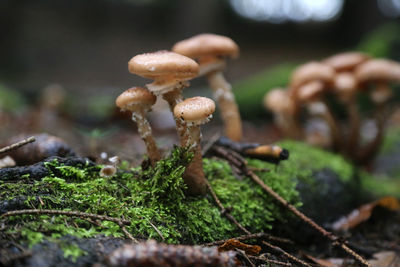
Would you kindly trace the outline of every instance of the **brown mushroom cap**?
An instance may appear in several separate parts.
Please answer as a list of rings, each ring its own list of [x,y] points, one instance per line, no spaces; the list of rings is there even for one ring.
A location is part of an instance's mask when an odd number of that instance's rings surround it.
[[[316,99],[320,97],[324,91],[325,87],[323,82],[319,80],[315,80],[307,83],[299,87],[297,91],[297,99],[301,102],[311,102]]]
[[[368,60],[370,57],[366,54],[358,52],[346,52],[338,54],[337,54],[327,58],[321,62],[331,67],[337,71],[339,72],[351,70],[353,69],[360,64]]]
[[[292,110],[294,105],[293,104],[292,100],[289,95],[287,90],[283,88],[275,88],[266,93],[263,100],[264,107],[271,110],[275,113],[282,113],[287,112]]]
[[[128,89],[118,96],[116,100],[116,105],[122,110],[128,110],[132,111],[137,110],[140,106],[145,107],[151,106],[155,104],[156,100],[156,96],[148,90],[144,88],[140,87],[133,87],[129,89]]]
[[[186,122],[189,123],[202,124],[208,121],[209,118],[215,110],[215,105],[214,101],[208,98],[204,97],[192,97],[194,98],[189,98],[181,102],[175,106],[174,111],[174,116],[182,119]]]
[[[381,82],[400,81],[400,64],[394,61],[385,59],[372,59],[358,66],[355,71],[355,75],[360,83],[371,82]]]
[[[173,52],[165,51],[156,51],[158,52],[140,54],[135,56],[129,61],[128,66],[130,72],[146,78],[155,79],[163,78],[179,80],[183,80],[190,79],[196,77],[199,71],[199,67],[197,63],[193,60],[187,57]]]
[[[333,68],[327,65],[317,62],[309,62],[298,67],[293,71],[291,79],[291,87],[296,88],[310,81],[319,80],[325,83],[332,83],[334,78],[335,72]]]
[[[225,57],[236,58],[239,53],[239,49],[236,43],[231,39],[225,36],[218,35],[214,34],[199,34],[188,39],[180,41],[173,46],[172,51],[193,58],[197,59],[203,57]]]
[[[346,92],[355,91],[357,87],[357,80],[354,75],[353,73],[349,72],[340,72],[342,73],[338,73],[335,77],[334,83],[334,87],[337,92]]]

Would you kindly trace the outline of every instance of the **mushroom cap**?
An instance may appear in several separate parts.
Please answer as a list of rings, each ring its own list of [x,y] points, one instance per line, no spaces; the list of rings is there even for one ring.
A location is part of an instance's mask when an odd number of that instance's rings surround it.
[[[368,60],[370,57],[366,54],[359,52],[343,52],[345,53],[340,53],[327,58],[321,62],[331,67],[337,71],[341,72],[342,71],[346,71],[354,69],[355,67],[364,62]]]
[[[400,64],[394,61],[385,59],[372,59],[358,66],[355,70],[355,75],[360,83],[371,82],[378,82],[380,81],[385,82],[396,81],[400,81]]]
[[[182,119],[188,123],[202,124],[208,121],[209,118],[215,110],[215,105],[214,101],[208,98],[204,97],[192,97],[194,98],[189,98],[181,102],[175,106],[174,111],[174,116]]]
[[[297,99],[301,102],[311,102],[317,98],[321,96],[324,91],[325,87],[323,82],[319,80],[315,80],[307,83],[299,87],[297,91]]]
[[[332,83],[334,78],[335,72],[333,68],[327,65],[314,61],[301,65],[294,70],[292,74],[291,81],[291,87],[296,88],[310,81],[319,80],[325,83]]]
[[[275,88],[266,93],[263,100],[264,107],[271,110],[275,113],[282,113],[287,112],[292,110],[294,105],[293,104],[292,100],[289,95],[287,90],[283,88]]]
[[[197,63],[192,59],[182,55],[172,52],[163,50],[151,53],[147,53],[141,54],[135,56],[129,61],[128,66],[130,72],[146,78],[154,79],[165,78],[171,78],[177,80],[185,80],[190,79],[196,77],[199,71],[199,67]]]
[[[342,72],[338,73],[335,77],[334,84],[334,90],[338,93],[351,93],[356,91],[357,89],[357,80],[352,72]]]
[[[140,87],[133,87],[126,90],[116,98],[116,106],[123,110],[129,110],[133,111],[137,109],[141,106],[144,107],[148,107],[154,105],[156,101],[156,96],[148,90],[144,88]]]
[[[217,57],[227,57],[234,58],[238,57],[239,53],[239,47],[233,40],[228,37],[219,35],[206,33],[207,34],[200,34],[187,39],[181,41],[175,44],[172,49],[174,52],[193,58],[210,57],[208,56]]]

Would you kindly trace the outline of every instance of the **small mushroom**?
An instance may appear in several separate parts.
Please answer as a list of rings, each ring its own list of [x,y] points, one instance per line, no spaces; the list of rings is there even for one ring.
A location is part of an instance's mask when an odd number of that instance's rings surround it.
[[[116,100],[116,105],[123,111],[132,111],[132,120],[136,122],[138,127],[138,131],[146,146],[148,155],[152,165],[154,166],[155,164],[161,157],[155,141],[152,135],[151,127],[148,121],[145,116],[147,112],[151,109],[151,107],[156,101],[156,96],[146,89],[139,87],[133,87],[123,92]]]
[[[337,72],[343,72],[352,71],[354,68],[368,60],[370,57],[366,54],[359,52],[345,52],[343,53],[337,54],[327,58],[326,59],[322,61],[322,63],[331,67]]]
[[[128,64],[129,70],[132,73],[150,79],[154,79],[154,82],[145,86],[156,95],[161,95],[168,102],[171,112],[173,112],[174,106],[183,100],[181,92],[183,88],[189,85],[187,81],[197,76],[199,71],[199,66],[195,61],[185,56],[173,52],[165,51],[157,51],[159,52],[141,54],[137,55],[130,60]],[[184,143],[183,137],[184,133],[179,121],[177,119],[176,122],[177,130],[181,143]]]
[[[341,141],[339,130],[339,124],[334,117],[328,106],[324,100],[323,95],[326,90],[326,88],[323,82],[319,80],[314,80],[300,86],[297,90],[297,98],[299,102],[305,104],[308,110],[312,115],[323,118],[329,126],[330,132],[331,141],[335,149],[338,148]]]
[[[194,158],[187,168],[184,174],[184,179],[188,187],[188,193],[191,195],[202,195],[206,193],[206,182],[202,162],[202,158],[200,140],[201,139],[200,126],[210,120],[215,109],[215,103],[211,99],[204,97],[192,97],[194,98],[189,98],[176,105],[174,109],[174,116],[182,121],[182,125],[184,126],[187,137],[185,146],[193,150]]]
[[[289,91],[283,88],[275,88],[266,93],[263,99],[263,104],[266,109],[271,110],[274,114],[274,119],[279,128],[283,130],[284,134],[295,139],[302,135],[301,127],[300,127],[295,119],[295,104],[292,99],[289,95]]]
[[[355,75],[358,80],[360,84],[375,84],[376,86],[371,93],[371,98],[374,103],[378,105],[381,105],[389,99],[392,95],[392,91],[389,86],[389,83],[394,82],[400,82],[400,64],[394,61],[389,60],[385,59],[372,59],[358,66],[355,71]]]
[[[331,85],[334,79],[335,73],[333,68],[327,65],[314,61],[301,65],[294,70],[292,74],[290,86],[293,95],[296,96],[297,90],[299,87],[309,82],[317,80],[322,82],[327,85]]]
[[[400,64],[394,61],[383,59],[372,59],[358,66],[355,71],[355,75],[359,83],[365,86],[371,84],[375,85],[371,92],[371,99],[377,106],[375,114],[375,121],[377,129],[377,133],[375,139],[371,142],[358,153],[357,160],[359,164],[366,164],[373,159],[377,152],[379,147],[382,142],[385,122],[388,116],[387,108],[385,104],[392,95],[392,90],[389,85],[393,82],[400,82]]]
[[[212,34],[200,34],[179,42],[174,45],[172,49],[173,51],[197,60],[200,66],[199,76],[206,75],[210,86],[214,93],[214,99],[218,102],[227,137],[235,141],[240,141],[242,137],[242,125],[239,111],[234,96],[231,89],[231,85],[227,82],[223,74],[223,71],[226,65],[225,58],[236,58],[239,53],[239,49],[236,43],[231,39],[224,36]]]

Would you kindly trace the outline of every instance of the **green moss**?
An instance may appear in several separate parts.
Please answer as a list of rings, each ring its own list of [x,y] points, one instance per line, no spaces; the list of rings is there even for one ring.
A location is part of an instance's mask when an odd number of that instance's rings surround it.
[[[72,210],[111,216],[131,220],[131,225],[127,226],[127,230],[138,238],[152,238],[170,243],[197,243],[208,242],[241,234],[236,227],[221,215],[211,196],[191,198],[184,196],[185,185],[182,178],[184,167],[192,156],[184,150],[176,148],[168,159],[161,160],[155,168],[143,171],[138,168],[128,172],[124,171],[111,178],[99,177],[99,166],[93,167],[84,166],[70,167],[61,165],[55,161],[46,164],[52,174],[39,181],[33,182],[25,179],[15,184],[5,183],[0,184],[0,195],[7,191],[10,199],[20,196],[29,196],[26,202],[32,208]],[[234,177],[228,163],[219,159],[204,159],[205,173],[224,206],[233,208],[232,213],[239,222],[253,232],[270,229],[272,220],[284,220],[288,215],[248,178],[238,179]],[[53,239],[68,235],[84,238],[93,237],[100,234],[117,237],[125,236],[118,225],[107,221],[101,222],[101,228],[83,219],[64,216],[32,215],[25,215],[8,218],[6,224],[10,226],[6,232],[11,235],[17,235],[31,245],[42,238]],[[251,165],[263,168],[272,168],[272,172],[260,173],[262,179],[293,204],[299,205],[295,180],[287,175],[281,175],[281,169],[275,171],[273,165],[259,161],[251,160]],[[42,201],[34,201],[38,195]],[[162,234],[161,238],[158,231]]]

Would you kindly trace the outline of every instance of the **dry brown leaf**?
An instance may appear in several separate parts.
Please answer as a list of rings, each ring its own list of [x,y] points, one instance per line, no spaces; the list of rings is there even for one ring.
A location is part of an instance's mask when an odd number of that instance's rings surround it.
[[[332,224],[332,229],[336,231],[345,231],[349,229],[353,228],[357,226],[361,223],[369,219],[371,215],[374,208],[378,206],[383,207],[391,211],[400,210],[400,202],[396,198],[388,196],[367,204],[365,204],[354,210],[346,216],[341,218]]]
[[[372,267],[400,267],[400,255],[396,254],[396,252],[392,251],[381,251],[383,252],[376,253],[373,255],[374,259],[370,260],[369,263],[370,263]]]
[[[221,252],[233,250],[237,248],[238,249],[243,250],[246,254],[253,255],[258,255],[260,252],[261,251],[261,247],[257,245],[248,245],[241,242],[235,239],[230,239],[225,242],[225,243],[218,247],[218,251]]]

